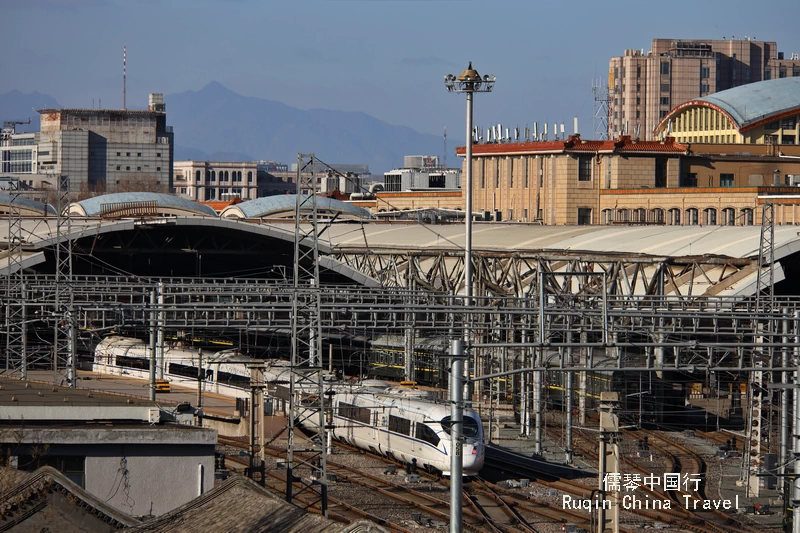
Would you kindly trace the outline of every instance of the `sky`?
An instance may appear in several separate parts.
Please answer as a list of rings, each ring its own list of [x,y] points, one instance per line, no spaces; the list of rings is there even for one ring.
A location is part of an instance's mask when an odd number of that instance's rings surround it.
[[[448,147],[465,144],[465,95],[446,93],[444,75],[461,73],[471,60],[479,73],[498,77],[493,93],[474,95],[474,124],[485,128],[498,123],[510,128],[563,122],[571,134],[574,116],[579,118],[579,130],[584,138],[595,138],[593,80],[607,80],[608,60],[630,48],[649,50],[653,38],[737,39],[746,37],[777,42],[779,51],[800,53],[800,1],[772,0],[766,8],[751,0],[596,1],[547,2],[535,0],[101,0],[0,0],[3,46],[0,56],[0,95],[14,89],[27,93],[37,91],[54,97],[62,107],[122,107],[122,48],[127,45],[127,107],[144,109],[150,92],[169,94],[198,90],[213,80],[242,95],[278,101],[300,109],[318,108],[362,112],[394,125],[407,126],[419,132],[443,136],[446,128]]]

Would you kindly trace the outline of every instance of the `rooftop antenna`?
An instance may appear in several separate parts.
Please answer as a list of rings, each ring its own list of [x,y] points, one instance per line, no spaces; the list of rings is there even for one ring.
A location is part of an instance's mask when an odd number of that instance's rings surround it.
[[[122,102],[122,110],[126,110],[126,45],[124,45],[123,50],[123,81]]]

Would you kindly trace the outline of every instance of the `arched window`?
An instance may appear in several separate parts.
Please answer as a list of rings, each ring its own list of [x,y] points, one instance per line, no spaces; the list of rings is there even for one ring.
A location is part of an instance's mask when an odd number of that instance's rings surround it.
[[[615,222],[620,223],[626,223],[630,222],[630,211],[626,209],[618,209],[616,215]]]
[[[198,170],[196,172],[196,181],[198,184],[201,180],[201,172],[202,171]]]
[[[612,223],[613,221],[613,210],[611,209],[604,209],[602,212],[602,216],[603,224],[607,225]]]
[[[753,209],[749,208],[745,208],[741,210],[741,217],[742,225],[746,225],[749,226],[754,224],[754,216]]]
[[[673,208],[669,210],[669,225],[681,225],[681,210],[677,208]]]
[[[703,225],[717,225],[717,210],[714,208],[706,208],[703,212],[704,217],[703,218]]]
[[[729,207],[722,210],[722,215],[723,219],[722,220],[723,225],[736,226],[736,212],[734,208]]]
[[[690,208],[686,210],[686,225],[698,225],[699,221],[698,220],[698,208]]]
[[[207,183],[211,181],[211,171],[207,170],[206,171],[206,181]]]
[[[634,210],[633,215],[633,222],[638,223],[642,223],[646,222],[646,212],[644,208],[638,208]]]
[[[242,171],[238,171],[237,175],[239,183],[240,182],[242,182]]]
[[[213,169],[211,172],[211,180],[212,182],[216,182],[216,173]]]
[[[657,224],[665,224],[664,215],[664,210],[660,208],[653,208],[650,213],[650,218],[651,218],[650,222]]]
[[[247,175],[248,181],[248,183],[252,183],[253,180],[252,171],[248,171]]]

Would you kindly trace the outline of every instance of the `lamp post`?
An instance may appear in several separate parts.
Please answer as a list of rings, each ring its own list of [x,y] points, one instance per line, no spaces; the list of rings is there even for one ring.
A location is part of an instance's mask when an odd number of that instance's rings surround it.
[[[466,115],[465,179],[462,185],[462,191],[466,190],[465,206],[465,307],[472,306],[473,287],[472,246],[472,168],[473,92],[491,92],[496,78],[487,74],[482,78],[470,63],[457,79],[452,73],[445,76],[445,85],[448,91],[466,93],[467,106]],[[463,411],[464,345],[468,343],[468,333],[465,325],[463,341],[454,340],[451,347],[452,355],[450,372],[449,399],[451,406],[451,452],[450,456],[451,476],[450,499],[450,533],[462,533],[461,495],[462,491],[463,458],[461,453],[463,428]]]
[[[449,92],[466,93],[467,106],[466,111],[466,136],[465,159],[466,170],[464,183],[462,185],[462,192],[466,188],[465,205],[466,224],[465,263],[465,304],[470,306],[473,293],[472,263],[471,259],[472,251],[472,156],[473,104],[473,93],[480,92],[491,92],[497,77],[485,74],[482,78],[479,73],[473,69],[471,61],[468,66],[457,78],[452,74],[445,75],[445,86]]]

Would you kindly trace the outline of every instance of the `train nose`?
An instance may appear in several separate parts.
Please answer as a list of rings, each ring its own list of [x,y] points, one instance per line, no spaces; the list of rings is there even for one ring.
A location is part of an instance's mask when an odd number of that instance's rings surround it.
[[[465,444],[463,448],[463,468],[465,474],[473,474],[478,472],[482,468],[484,461],[484,456],[481,443],[477,443],[473,445]]]

